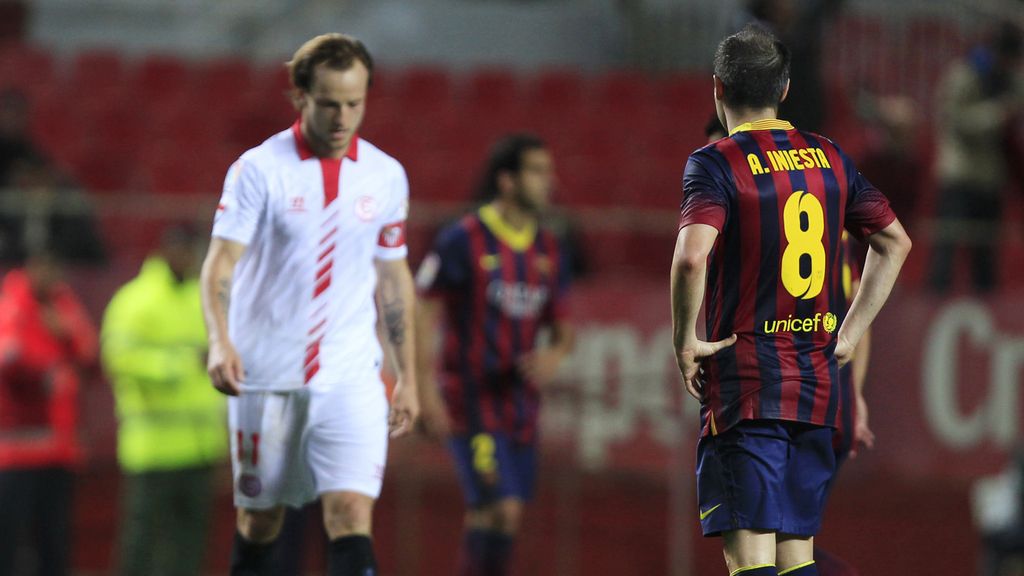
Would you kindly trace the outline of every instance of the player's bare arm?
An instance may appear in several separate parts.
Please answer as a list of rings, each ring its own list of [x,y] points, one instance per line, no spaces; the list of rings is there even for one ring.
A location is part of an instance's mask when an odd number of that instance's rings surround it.
[[[869,247],[860,286],[838,335],[835,355],[841,366],[849,362],[859,342],[888,297],[912,245],[911,240],[898,220],[894,220],[889,226],[867,237],[867,242]]]
[[[552,382],[562,362],[572,351],[575,340],[575,331],[570,323],[563,321],[557,321],[551,324],[551,336],[550,343],[546,346],[537,348],[522,356],[519,361],[519,367],[527,378],[542,386]]]
[[[396,260],[376,260],[376,266],[378,275],[377,300],[380,316],[383,321],[388,345],[392,352],[398,377],[396,386],[393,393],[389,418],[389,429],[392,438],[398,438],[411,432],[419,413],[419,404],[415,366],[415,343],[414,322],[415,300],[413,279],[405,258]]]
[[[700,362],[720,350],[736,342],[735,334],[726,339],[715,342],[705,342],[698,339],[696,331],[698,314],[704,297],[707,265],[707,260],[719,233],[714,227],[704,224],[692,224],[682,228],[677,237],[671,272],[671,293],[674,349],[677,361],[687,392],[696,399],[702,401],[705,395],[699,376]]]
[[[416,337],[416,369],[421,411],[419,424],[422,431],[429,438],[442,440],[450,434],[450,425],[440,392],[439,384],[437,380],[437,361],[440,351],[441,318],[443,305],[437,298],[418,298],[416,305],[415,331]]]
[[[855,350],[852,360],[852,378],[856,407],[855,411],[856,417],[854,432],[855,442],[869,449],[873,449],[875,437],[869,426],[869,411],[864,390],[870,355],[870,343],[871,329],[864,333]],[[850,454],[850,458],[855,458],[857,453],[857,446],[855,445]],[[854,296],[859,289],[860,281],[854,283],[853,290]]]
[[[203,313],[208,335],[209,346],[208,359],[208,370],[213,386],[222,393],[234,396],[240,393],[240,384],[244,379],[244,371],[240,357],[230,340],[228,330],[228,315],[234,271],[245,249],[244,244],[214,237],[212,241],[202,267],[200,281]]]

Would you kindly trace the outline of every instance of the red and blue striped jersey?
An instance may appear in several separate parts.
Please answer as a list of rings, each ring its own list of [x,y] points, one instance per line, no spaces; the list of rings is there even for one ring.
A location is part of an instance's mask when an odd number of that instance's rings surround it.
[[[567,316],[566,295],[569,278],[568,267],[558,241],[550,231],[533,227],[518,231],[510,228],[493,207],[485,206],[441,231],[417,274],[417,286],[423,295],[440,297],[443,301],[446,328],[442,354],[442,392],[455,433],[506,432],[519,441],[528,442],[535,436],[539,404],[539,393],[535,384],[524,377],[517,366],[519,358],[535,349],[539,329]]]
[[[846,312],[839,247],[843,228],[859,239],[886,227],[896,219],[885,197],[856,170],[851,160],[828,138],[797,130],[784,121],[763,120],[739,126],[732,134],[691,154],[684,172],[680,227],[699,223],[714,226],[720,233],[709,258],[705,304],[707,338],[715,341],[737,333],[738,341],[705,362],[706,398],[702,406],[702,434],[717,434],[746,419],[781,419],[834,427],[838,403],[839,371],[833,354],[836,332]]]

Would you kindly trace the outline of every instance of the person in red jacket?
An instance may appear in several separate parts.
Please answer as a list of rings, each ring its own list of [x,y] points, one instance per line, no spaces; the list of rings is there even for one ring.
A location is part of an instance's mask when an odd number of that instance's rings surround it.
[[[77,393],[81,371],[94,366],[97,356],[97,333],[84,308],[69,286],[62,281],[59,265],[50,253],[38,253],[28,259],[25,267],[8,272],[0,287],[0,512],[0,574],[16,574],[19,543],[30,542],[39,576],[66,575],[69,568],[71,505],[73,473],[79,450],[76,434],[77,414]]]

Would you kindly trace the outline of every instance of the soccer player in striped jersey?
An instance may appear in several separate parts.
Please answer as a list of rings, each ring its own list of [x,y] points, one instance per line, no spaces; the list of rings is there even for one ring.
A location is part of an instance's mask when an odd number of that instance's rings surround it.
[[[419,354],[418,377],[422,377],[423,424],[431,436],[447,438],[468,508],[459,568],[460,576],[501,576],[508,573],[513,541],[519,527],[524,503],[530,499],[534,484],[540,387],[550,381],[573,343],[573,332],[567,318],[566,295],[569,274],[566,259],[555,236],[540,224],[555,182],[553,160],[544,143],[532,135],[511,135],[498,142],[492,151],[481,186],[482,207],[441,231],[415,277],[422,296],[417,323]],[[537,336],[544,327],[552,330],[548,345],[541,345]],[[445,325],[443,346],[434,340],[440,324]]]
[[[685,387],[701,404],[701,435],[698,445],[698,499],[704,535],[722,535],[726,564],[733,576],[818,575],[813,559],[813,537],[819,528],[824,498],[835,469],[832,441],[839,400],[839,373],[891,291],[911,244],[884,196],[867,181],[833,142],[819,135],[803,132],[776,117],[779,104],[789,89],[789,50],[767,31],[752,25],[723,40],[715,54],[714,94],[717,110],[730,135],[692,153],[685,168],[679,228],[671,274],[674,346]],[[847,313],[842,291],[839,246],[843,228],[869,245],[860,288]],[[703,300],[706,308],[706,338],[697,338],[697,315]]]

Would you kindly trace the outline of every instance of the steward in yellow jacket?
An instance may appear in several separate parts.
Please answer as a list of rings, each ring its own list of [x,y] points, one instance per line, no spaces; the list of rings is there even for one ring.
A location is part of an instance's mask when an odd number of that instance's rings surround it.
[[[102,359],[113,388],[118,420],[118,459],[125,476],[122,504],[120,574],[200,574],[211,507],[213,472],[226,456],[227,442],[224,398],[209,384],[205,360],[207,340],[201,313],[199,287],[195,274],[197,258],[195,234],[184,228],[172,228],[164,235],[159,252],[145,260],[139,275],[116,292],[105,313],[101,333]]]

